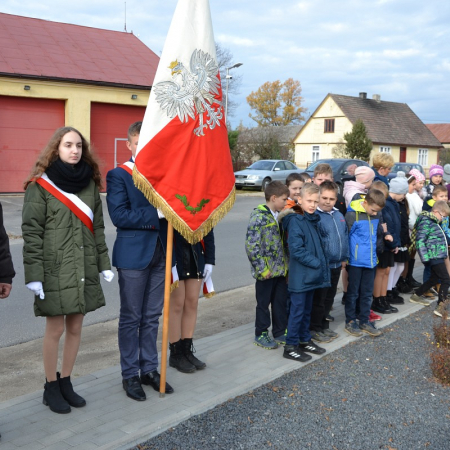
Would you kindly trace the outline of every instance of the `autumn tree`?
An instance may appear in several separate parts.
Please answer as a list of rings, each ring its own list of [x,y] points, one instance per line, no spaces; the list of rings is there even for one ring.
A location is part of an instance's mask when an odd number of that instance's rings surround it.
[[[360,159],[364,161],[369,161],[373,145],[367,134],[366,128],[362,120],[357,120],[353,126],[352,131],[344,134],[345,146],[345,151],[349,158],[354,159]]]
[[[299,81],[290,78],[283,83],[278,80],[264,83],[256,92],[252,92],[247,98],[248,103],[253,112],[248,115],[257,122],[258,126],[277,126],[298,124],[304,121],[303,113],[307,112],[305,108],[301,106],[303,101],[301,86]]]

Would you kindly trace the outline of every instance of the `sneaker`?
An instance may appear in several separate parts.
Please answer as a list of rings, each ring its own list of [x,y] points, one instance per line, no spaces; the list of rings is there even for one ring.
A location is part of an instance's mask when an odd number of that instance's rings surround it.
[[[382,333],[381,331],[377,329],[373,323],[369,322],[369,323],[361,324],[360,323],[359,328],[364,332],[372,336],[376,337],[381,335]]]
[[[445,310],[445,307],[443,303],[437,305],[433,312],[436,316],[440,317],[444,317],[443,316]],[[450,319],[450,315],[447,310],[447,320]]]
[[[287,330],[286,330],[284,334],[280,336],[276,337],[274,337],[275,342],[279,345],[284,345],[286,344]]]
[[[424,297],[429,300],[435,300],[436,298],[436,297],[432,291],[431,289],[429,290],[423,294],[423,298]]]
[[[278,346],[277,342],[274,341],[268,334],[268,332],[264,332],[259,336],[255,336],[254,343],[256,345],[262,347],[262,348],[271,350],[272,349],[276,349]]]
[[[330,337],[332,339],[336,339],[339,335],[339,334],[335,332],[330,329],[324,329],[322,332],[324,335]]]
[[[413,294],[412,294],[410,298],[410,302],[424,305],[425,306],[430,306],[431,303],[424,295],[420,296],[415,293]]]
[[[326,321],[330,322],[334,322],[334,317],[329,314],[328,314],[325,319]]]
[[[438,296],[438,293],[440,288],[440,284],[439,284],[435,285],[436,286],[430,288],[431,293],[437,296]]]
[[[374,312],[373,310],[370,310],[369,319],[370,322],[379,321],[383,320],[382,319],[382,317]]]
[[[326,349],[323,348],[312,342],[314,341],[310,340],[309,342],[300,342],[299,345],[299,349],[304,351],[305,352],[316,354],[320,355],[325,353]]]
[[[283,355],[284,358],[290,359],[301,362],[305,362],[311,360],[312,358],[311,356],[307,354],[300,350],[298,346],[290,345],[285,345]]]
[[[353,336],[360,337],[364,334],[362,332],[359,328],[355,321],[350,321],[350,322],[346,324],[344,330],[348,333]]]
[[[323,332],[319,331],[312,331],[311,329],[310,333],[311,335],[311,339],[317,342],[324,343],[328,343],[332,341],[332,338],[324,334]]]

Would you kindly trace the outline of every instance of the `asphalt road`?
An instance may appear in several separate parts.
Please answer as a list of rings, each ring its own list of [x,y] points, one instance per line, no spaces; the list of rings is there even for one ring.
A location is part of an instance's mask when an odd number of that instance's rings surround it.
[[[7,232],[20,238],[10,239],[11,252],[16,272],[16,276],[13,282],[13,289],[9,298],[0,302],[0,347],[6,347],[30,341],[42,337],[44,332],[45,320],[34,316],[33,307],[33,297],[30,291],[25,287],[22,261],[21,216],[23,196],[0,196],[4,214],[4,221]],[[215,227],[216,249],[216,264],[213,274],[213,281],[216,292],[221,292],[252,284],[253,282],[244,246],[246,228],[251,210],[257,205],[264,201],[262,193],[256,193],[249,195],[238,195],[235,205],[228,215]],[[106,299],[106,306],[86,316],[84,324],[89,325],[116,319],[119,311],[119,290],[116,276],[112,283],[107,283],[102,280],[102,284]],[[102,196],[104,211],[107,244],[111,254],[115,236],[115,229],[110,220],[107,212],[105,196]]]

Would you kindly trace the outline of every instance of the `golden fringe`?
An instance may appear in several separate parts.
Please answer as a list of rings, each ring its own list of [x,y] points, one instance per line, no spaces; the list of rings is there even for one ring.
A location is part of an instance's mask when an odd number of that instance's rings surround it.
[[[214,296],[216,294],[214,290],[213,292],[212,292],[205,294],[204,295],[205,298],[210,298]]]
[[[145,196],[154,207],[160,209],[168,221],[172,223],[173,227],[191,244],[197,243],[213,229],[221,219],[223,219],[233,206],[235,201],[235,186],[228,196],[220,206],[201,226],[200,228],[194,231],[178,216],[168,204],[155,190],[151,184],[137,169],[135,164],[133,171],[133,180],[135,185]]]
[[[178,280],[176,281],[175,282],[171,284],[170,289],[170,293],[172,293],[175,289],[179,287],[179,282]]]

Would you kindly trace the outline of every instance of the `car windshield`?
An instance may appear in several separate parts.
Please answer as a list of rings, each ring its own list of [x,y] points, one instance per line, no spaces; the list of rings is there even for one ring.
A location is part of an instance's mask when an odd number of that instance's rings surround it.
[[[337,170],[342,163],[342,161],[337,160],[333,160],[329,159],[331,160],[320,160],[315,162],[309,166],[308,165],[307,172],[314,171],[317,165],[319,164],[326,163],[330,165],[333,171]]]
[[[394,164],[394,165],[391,170],[391,172],[395,172],[402,171],[406,173],[413,169],[416,169],[422,172],[419,166],[414,164]]]
[[[250,166],[249,165],[248,169],[257,170],[272,170],[272,169],[274,165],[274,161],[261,160],[254,163]]]

